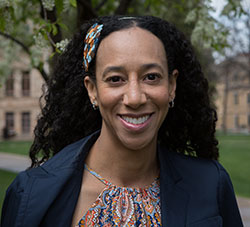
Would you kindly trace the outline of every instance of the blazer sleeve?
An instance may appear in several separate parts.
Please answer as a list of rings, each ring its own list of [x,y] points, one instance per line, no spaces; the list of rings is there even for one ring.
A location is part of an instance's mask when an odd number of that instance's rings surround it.
[[[241,218],[236,199],[232,183],[228,174],[224,168],[219,164],[219,172],[220,176],[219,189],[219,207],[220,211],[223,221],[223,226],[226,227],[235,227],[235,226],[239,227],[243,227],[242,219]]]
[[[14,180],[7,190],[2,209],[1,222],[1,226],[4,227],[10,227],[22,226],[21,221],[24,214],[24,206],[23,202],[25,197],[24,188],[25,190],[25,185],[27,185],[28,177],[26,172],[21,172]]]

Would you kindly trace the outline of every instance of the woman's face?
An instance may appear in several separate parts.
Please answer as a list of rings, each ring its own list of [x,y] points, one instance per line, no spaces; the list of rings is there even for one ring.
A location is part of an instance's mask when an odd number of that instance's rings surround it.
[[[169,79],[168,74],[168,67],[166,55],[162,42],[154,35],[148,31],[137,27],[127,29],[111,33],[110,35],[103,39],[98,48],[96,59],[96,84],[92,82],[89,77],[85,77],[85,85],[88,91],[91,102],[96,101],[102,116],[103,121],[102,126],[102,133],[119,144],[133,150],[142,149],[157,141],[157,134],[159,129],[167,114],[169,102],[174,98],[176,85],[177,69]]]

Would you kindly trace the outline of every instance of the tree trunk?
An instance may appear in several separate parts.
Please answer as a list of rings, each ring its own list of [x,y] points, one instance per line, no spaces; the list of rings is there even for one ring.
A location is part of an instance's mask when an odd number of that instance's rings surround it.
[[[77,28],[78,28],[87,20],[92,19],[98,17],[97,13],[94,10],[91,3],[91,0],[77,0]]]
[[[229,71],[227,67],[225,74],[224,81],[225,88],[224,89],[223,107],[222,124],[222,129],[224,134],[227,134],[227,113],[228,99],[229,83],[228,78],[229,80]]]
[[[41,0],[40,2],[40,14],[42,18],[52,23],[56,22],[57,20],[56,8],[54,6],[53,10],[46,10],[43,6]],[[53,35],[52,31],[49,35],[53,42],[56,43],[61,41],[62,39],[62,34],[60,26],[57,24],[56,23],[57,30],[57,34],[55,35]],[[52,45],[53,51],[55,51],[55,46]]]

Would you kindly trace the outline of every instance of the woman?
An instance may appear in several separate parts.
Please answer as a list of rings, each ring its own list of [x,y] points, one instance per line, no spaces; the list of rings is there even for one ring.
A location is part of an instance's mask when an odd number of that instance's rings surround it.
[[[243,226],[241,220],[230,179],[223,167],[217,162],[218,154],[217,142],[215,135],[216,112],[211,108],[208,93],[208,84],[195,57],[190,44],[174,26],[163,20],[149,16],[132,17],[120,16],[97,18],[84,24],[80,32],[76,34],[61,57],[50,80],[44,97],[46,102],[35,130],[35,139],[30,152],[32,168],[20,174],[8,189],[3,209],[2,226],[159,226],[177,227],[188,226],[199,227],[212,226]],[[38,160],[41,151],[43,159]]]

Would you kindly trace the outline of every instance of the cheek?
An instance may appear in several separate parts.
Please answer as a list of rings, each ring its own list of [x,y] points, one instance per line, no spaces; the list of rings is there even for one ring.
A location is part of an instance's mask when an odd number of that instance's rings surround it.
[[[152,90],[150,94],[150,98],[155,102],[155,104],[162,108],[167,107],[168,107],[169,100],[169,96],[168,89],[167,90],[164,86],[163,88],[160,88]]]
[[[102,89],[98,89],[98,101],[100,108],[107,109],[105,110],[110,109],[117,105],[120,101],[122,96],[121,92],[118,91],[118,88],[117,90],[115,89],[104,88]]]

